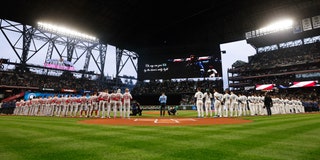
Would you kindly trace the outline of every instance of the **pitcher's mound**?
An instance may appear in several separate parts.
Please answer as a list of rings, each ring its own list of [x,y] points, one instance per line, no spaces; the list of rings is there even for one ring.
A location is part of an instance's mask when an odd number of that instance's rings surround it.
[[[126,118],[119,118],[99,119],[92,119],[80,121],[80,123],[88,124],[92,124],[113,125],[122,125],[141,126],[172,126],[193,125],[208,125],[229,124],[239,124],[253,122],[250,120],[246,120],[239,118],[139,118],[131,117],[130,119]]]

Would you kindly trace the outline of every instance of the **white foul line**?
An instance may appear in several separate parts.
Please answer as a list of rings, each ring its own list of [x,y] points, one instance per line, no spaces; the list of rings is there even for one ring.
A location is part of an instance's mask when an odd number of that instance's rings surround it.
[[[181,123],[179,121],[175,119],[171,119],[171,121],[173,121],[177,123]]]

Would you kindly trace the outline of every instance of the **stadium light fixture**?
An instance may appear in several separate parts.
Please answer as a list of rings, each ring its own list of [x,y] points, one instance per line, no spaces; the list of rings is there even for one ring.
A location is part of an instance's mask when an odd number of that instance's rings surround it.
[[[38,22],[38,28],[41,30],[43,30],[54,33],[59,34],[70,37],[76,38],[93,42],[97,42],[99,41],[96,37],[85,34],[62,26],[51,24],[43,22]]]
[[[275,21],[277,22],[272,23],[269,25],[260,29],[262,33],[271,33],[283,30],[289,29],[293,27],[293,20],[289,19],[284,19],[286,20]]]

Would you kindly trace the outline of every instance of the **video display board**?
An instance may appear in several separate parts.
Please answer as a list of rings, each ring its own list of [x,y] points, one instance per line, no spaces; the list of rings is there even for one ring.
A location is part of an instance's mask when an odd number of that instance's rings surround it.
[[[138,78],[141,80],[166,79],[191,78],[202,78],[221,79],[222,75],[221,56],[219,55],[212,55],[190,54],[187,54],[179,56],[170,55],[166,56],[162,55],[159,56],[155,55],[144,55],[142,58],[140,57],[138,65]]]

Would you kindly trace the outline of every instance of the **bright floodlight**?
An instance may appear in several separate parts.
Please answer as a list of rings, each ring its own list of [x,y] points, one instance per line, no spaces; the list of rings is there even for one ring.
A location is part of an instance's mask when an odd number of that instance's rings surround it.
[[[66,36],[73,37],[90,41],[97,42],[99,41],[96,37],[85,34],[62,26],[55,25],[42,22],[38,22],[38,28],[44,30],[55,33],[64,35]]]
[[[287,20],[283,20],[275,22],[267,26],[260,29],[262,32],[267,33],[277,32],[278,31],[292,28],[293,26],[293,20],[289,19],[285,19]]]

